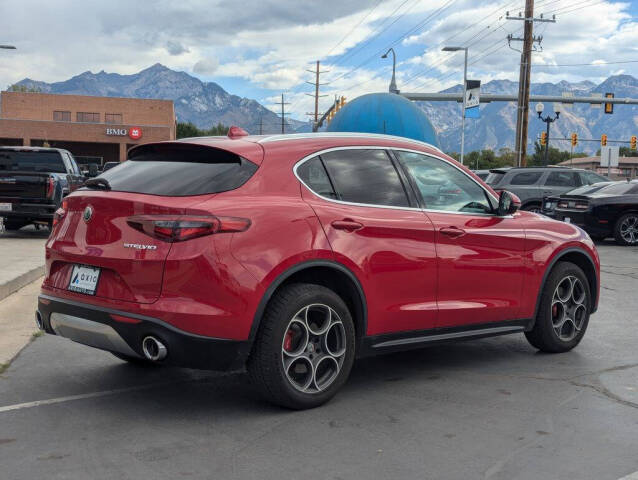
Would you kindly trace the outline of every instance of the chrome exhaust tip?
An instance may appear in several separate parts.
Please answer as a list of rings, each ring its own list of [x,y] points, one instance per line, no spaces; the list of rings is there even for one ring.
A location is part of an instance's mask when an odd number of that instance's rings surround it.
[[[167,349],[165,345],[159,340],[153,336],[148,336],[143,339],[142,344],[142,348],[145,358],[151,361],[160,361],[164,359],[167,355]]]
[[[35,315],[35,321],[38,329],[40,330],[44,330],[44,328],[42,318],[40,312],[36,310]]]

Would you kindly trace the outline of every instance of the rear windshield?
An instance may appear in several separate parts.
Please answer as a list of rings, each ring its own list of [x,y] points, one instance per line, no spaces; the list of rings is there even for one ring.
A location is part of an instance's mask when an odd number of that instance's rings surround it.
[[[485,181],[487,184],[493,186],[497,185],[501,181],[505,174],[500,172],[490,172]]]
[[[634,183],[620,183],[618,184],[613,184],[605,187],[601,189],[596,192],[597,195],[613,195],[634,194],[638,194],[638,184]]]
[[[168,147],[157,147],[141,148],[133,151],[130,159],[116,167],[102,173],[99,177],[107,179],[113,191],[119,191],[166,196],[188,196],[218,193],[235,189],[244,184],[257,170],[257,165],[239,156],[223,150],[189,145],[172,145]]]
[[[600,184],[595,184],[582,186],[568,192],[566,195],[585,195],[590,194],[610,185],[607,183],[598,183]]]
[[[42,151],[16,151],[0,150],[0,172],[13,171],[32,172],[55,173],[67,173],[61,156],[58,152]]]

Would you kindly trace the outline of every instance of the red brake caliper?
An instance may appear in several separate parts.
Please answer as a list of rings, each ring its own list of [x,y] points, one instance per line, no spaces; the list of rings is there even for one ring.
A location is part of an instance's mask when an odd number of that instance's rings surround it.
[[[557,316],[558,308],[556,304],[555,303],[552,307],[552,316],[555,318]]]
[[[286,333],[285,336],[284,340],[284,344],[283,346],[285,351],[289,351],[292,349],[292,345],[294,333],[290,328]]]

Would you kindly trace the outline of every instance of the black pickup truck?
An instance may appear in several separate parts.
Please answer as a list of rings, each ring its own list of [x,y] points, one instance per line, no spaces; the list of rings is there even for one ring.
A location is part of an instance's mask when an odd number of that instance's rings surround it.
[[[18,146],[16,147],[0,147],[0,217],[4,217],[4,226],[6,230],[16,230],[28,224],[45,225],[50,227],[56,210],[60,207],[63,197],[81,186],[86,180],[70,152],[62,149]]]

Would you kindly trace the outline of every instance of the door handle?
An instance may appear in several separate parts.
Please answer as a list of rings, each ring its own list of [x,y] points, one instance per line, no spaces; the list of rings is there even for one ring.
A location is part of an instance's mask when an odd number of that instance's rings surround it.
[[[439,230],[441,234],[445,235],[451,238],[458,238],[463,236],[466,232],[463,230],[456,227],[444,227]]]
[[[338,230],[343,230],[348,232],[352,232],[363,228],[363,224],[357,222],[350,219],[345,219],[341,220],[336,220],[331,223],[332,227]]]

